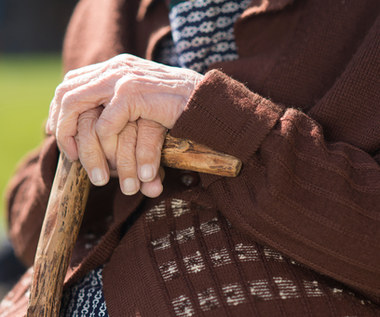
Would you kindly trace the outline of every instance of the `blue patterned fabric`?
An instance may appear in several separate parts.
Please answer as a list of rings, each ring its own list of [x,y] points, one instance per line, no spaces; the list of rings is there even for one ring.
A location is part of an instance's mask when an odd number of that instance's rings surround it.
[[[63,297],[61,306],[60,317],[80,317],[84,316],[93,317],[108,317],[108,313],[103,293],[102,272],[103,266],[90,272],[80,281],[75,285],[70,288],[65,290]]]
[[[233,26],[238,18],[249,5],[250,0],[191,0],[184,1],[172,0],[170,4],[170,12],[169,16],[175,53],[178,59],[178,66],[192,69],[203,74],[212,63],[237,59],[237,50],[235,42]]]

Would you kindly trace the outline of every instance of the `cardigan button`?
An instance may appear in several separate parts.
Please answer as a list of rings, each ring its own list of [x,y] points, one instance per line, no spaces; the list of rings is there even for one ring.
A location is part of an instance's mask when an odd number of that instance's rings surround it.
[[[193,187],[198,185],[200,181],[200,179],[199,174],[195,172],[185,171],[180,174],[180,179],[183,185],[187,187]]]

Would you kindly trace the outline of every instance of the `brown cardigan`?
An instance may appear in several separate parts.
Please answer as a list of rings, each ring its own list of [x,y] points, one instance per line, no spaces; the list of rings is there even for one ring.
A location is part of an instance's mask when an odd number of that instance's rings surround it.
[[[376,303],[380,303],[380,80],[380,2],[376,0],[351,1],[321,0],[254,0],[234,26],[239,60],[214,64],[189,101],[188,109],[180,118],[171,132],[174,136],[185,137],[243,159],[244,166],[240,176],[231,179],[201,174],[199,185],[194,174],[191,187],[181,187],[181,172],[168,170],[163,195],[157,199],[145,199],[139,194],[132,197],[122,196],[115,180],[101,188],[93,188],[83,228],[66,281],[68,286],[91,269],[108,262],[103,275],[106,300],[110,316],[127,316],[139,313],[143,316],[179,316],[175,304],[185,284],[195,293],[189,296],[195,313],[205,313],[196,296],[197,284],[192,278],[167,282],[162,275],[160,260],[152,248],[155,235],[172,234],[180,226],[170,204],[175,199],[196,203],[187,222],[202,228],[202,218],[211,207],[226,236],[226,250],[233,253],[231,241],[249,241],[265,254],[265,248],[275,249],[286,258],[287,271],[295,281],[308,280],[303,274],[323,285],[339,284],[348,294],[340,303],[342,311],[329,296],[329,303],[306,300],[305,284],[301,303],[296,301],[289,307],[281,302],[281,292],[276,298],[277,304],[265,306],[258,296],[250,298],[241,310],[230,310],[229,301],[218,307],[215,315],[314,316],[318,310],[322,316],[340,316],[351,305],[358,316],[380,316],[380,308],[375,304],[359,307],[357,296],[363,295]],[[65,70],[104,60],[125,51],[153,60],[157,41],[169,32],[167,9],[163,1],[99,0],[80,0],[68,28],[64,49]],[[47,138],[39,154],[30,156],[19,169],[8,190],[9,233],[17,253],[30,266],[32,262],[57,158],[57,151],[54,140]],[[147,214],[163,200],[171,211],[171,227],[166,229],[149,223]],[[276,276],[284,268],[267,263],[264,275]],[[91,248],[85,247],[89,233],[104,237]],[[243,282],[242,272],[248,276],[259,269],[241,267],[236,271]],[[196,229],[197,245],[208,251],[207,243],[200,238],[201,231]],[[210,269],[203,279],[213,276],[214,282],[219,275]],[[185,252],[181,244],[177,249],[176,257]],[[255,295],[247,282],[245,292]],[[295,307],[303,307],[303,313],[295,313]]]

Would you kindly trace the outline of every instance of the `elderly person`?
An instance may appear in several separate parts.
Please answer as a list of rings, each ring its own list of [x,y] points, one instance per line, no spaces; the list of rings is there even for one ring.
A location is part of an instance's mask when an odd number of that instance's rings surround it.
[[[67,277],[60,316],[380,316],[380,123],[379,66],[380,4],[377,0],[353,1],[282,0],[252,1],[209,0],[172,1],[80,0],[68,29],[64,47],[65,78],[58,87],[50,108],[46,138],[38,154],[30,156],[12,181],[8,196],[10,234],[17,252],[27,265],[31,265],[57,159],[58,148],[72,160],[80,159],[93,184],[83,224]],[[174,136],[185,137],[242,159],[243,168],[239,176],[232,179],[169,169],[160,172],[159,163],[162,144],[167,129]],[[23,314],[26,302],[23,293],[28,287],[28,272],[2,305],[3,316]]]

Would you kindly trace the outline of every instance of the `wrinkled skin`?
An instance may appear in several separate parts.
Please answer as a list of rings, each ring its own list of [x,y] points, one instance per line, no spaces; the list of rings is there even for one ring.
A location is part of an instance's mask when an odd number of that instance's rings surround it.
[[[105,185],[113,174],[119,177],[122,192],[127,195],[135,194],[140,190],[145,196],[156,197],[162,192],[161,174],[159,169],[161,150],[167,129],[172,128],[179,117],[185,109],[188,101],[197,84],[203,79],[202,75],[191,70],[168,66],[139,58],[129,54],[121,54],[107,61],[74,70],[67,73],[63,81],[57,88],[52,102],[46,127],[47,133],[55,135],[60,149],[71,160],[79,159],[89,175],[91,182],[95,185]]]

